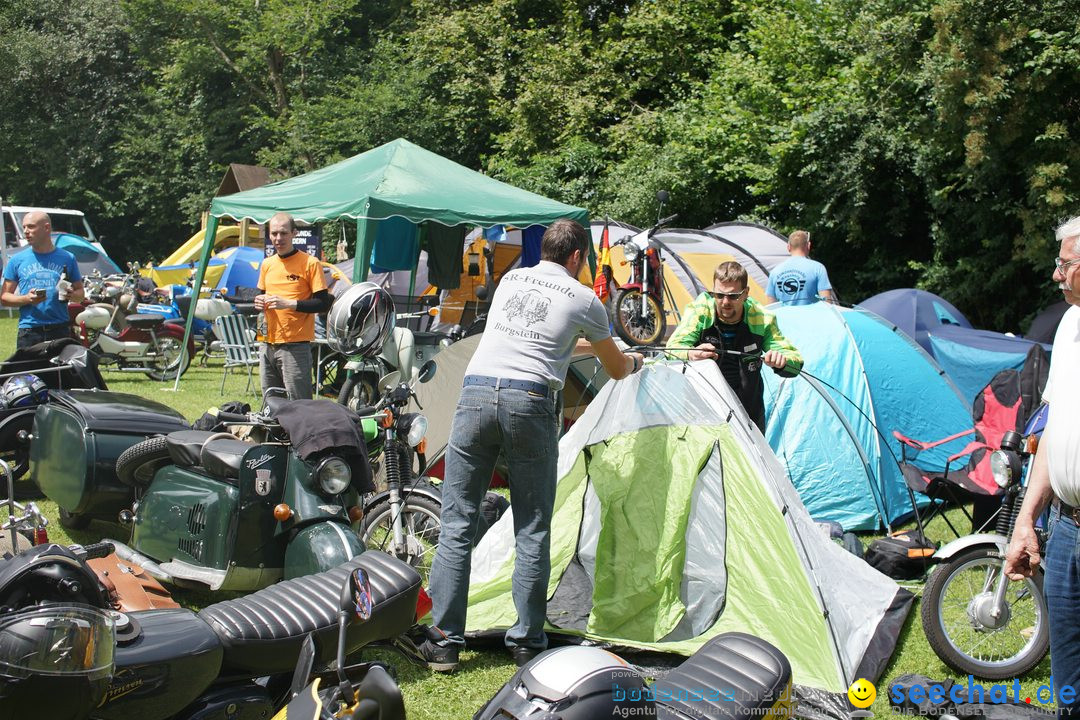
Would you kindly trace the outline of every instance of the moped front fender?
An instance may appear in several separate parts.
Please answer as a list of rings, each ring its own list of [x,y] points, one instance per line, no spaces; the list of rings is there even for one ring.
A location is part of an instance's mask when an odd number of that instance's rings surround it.
[[[1005,554],[1009,541],[1007,537],[993,533],[980,533],[962,537],[947,543],[934,553],[932,560],[938,564],[946,562],[961,552],[975,546],[985,546],[996,547],[1003,556]]]
[[[417,496],[426,498],[436,503],[441,506],[442,502],[441,493],[437,488],[429,483],[425,478],[421,478],[413,486],[406,488],[402,488],[401,493],[402,497],[409,496]],[[364,508],[365,515],[371,509],[383,502],[388,502],[389,496],[389,490],[385,490],[371,495],[365,499]]]
[[[284,566],[284,578],[289,579],[321,572],[338,566],[363,552],[365,548],[356,534],[345,521],[331,521],[316,522],[300,529],[287,545]]]

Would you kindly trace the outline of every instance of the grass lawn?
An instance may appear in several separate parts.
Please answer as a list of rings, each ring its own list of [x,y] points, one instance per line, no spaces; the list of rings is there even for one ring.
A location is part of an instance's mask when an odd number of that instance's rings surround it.
[[[516,670],[504,652],[484,649],[463,652],[461,669],[452,676],[441,676],[411,665],[393,653],[367,653],[365,657],[376,655],[396,667],[410,720],[444,720],[469,718]],[[227,378],[224,395],[220,393],[222,366],[220,360],[211,360],[207,367],[201,367],[197,359],[182,378],[179,391],[172,391],[172,383],[156,383],[141,374],[104,371],[110,390],[137,394],[174,407],[192,421],[223,400],[244,399],[253,403],[259,399],[257,371],[252,392],[245,395],[246,376],[236,372]],[[926,640],[919,618],[919,606],[917,600],[899,638],[897,650],[878,684],[878,697],[871,709],[881,718],[890,714],[887,698],[889,684],[901,674],[918,673],[939,681],[949,677],[966,686],[968,679],[954,676],[935,655]],[[94,522],[87,531],[67,533],[59,524],[55,504],[43,499],[39,504],[50,519],[49,537],[56,542],[92,542],[106,536],[126,540],[126,532],[117,525]],[[1022,692],[1034,702],[1039,686],[1051,682],[1048,657],[1022,681]],[[16,319],[0,312],[0,357],[7,357],[14,349]],[[198,607],[214,601],[207,594],[176,591],[177,599],[186,605]],[[944,525],[938,521],[931,527],[930,534],[937,539],[944,539]],[[921,594],[922,584],[908,584],[916,595]],[[987,690],[991,683],[984,681]]]

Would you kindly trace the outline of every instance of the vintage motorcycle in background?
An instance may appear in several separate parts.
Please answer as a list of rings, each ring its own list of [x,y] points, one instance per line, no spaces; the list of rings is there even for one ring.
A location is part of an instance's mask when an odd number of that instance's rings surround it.
[[[130,273],[122,276],[88,277],[85,284],[89,306],[72,303],[68,305],[69,314],[76,334],[86,346],[100,355],[100,365],[126,372],[140,372],[157,381],[172,380],[186,371],[196,350],[193,339],[184,344],[184,329],[182,325],[170,323],[159,313],[138,313],[139,300],[136,290],[136,276]]]
[[[667,327],[666,306],[674,302],[664,284],[664,264],[661,252],[661,245],[652,238],[656,232],[676,219],[676,214],[658,220],[652,227],[617,241],[611,247],[622,246],[626,261],[630,266],[630,279],[615,290],[610,310],[613,327],[617,335],[630,346],[648,346],[660,344],[665,336]],[[661,210],[668,197],[667,191],[660,191],[657,196]]]

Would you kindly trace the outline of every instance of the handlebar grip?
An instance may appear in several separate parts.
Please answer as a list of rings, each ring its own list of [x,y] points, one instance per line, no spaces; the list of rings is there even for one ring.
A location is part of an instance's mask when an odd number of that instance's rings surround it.
[[[656,225],[658,227],[666,225],[672,222],[678,218],[678,214],[673,214],[658,221]]]
[[[115,548],[113,544],[109,542],[99,542],[86,545],[82,548],[85,554],[84,560],[103,558],[106,557],[114,552]]]
[[[243,423],[247,423],[251,422],[251,418],[248,414],[235,413],[219,411],[217,414],[217,419],[222,422]]]

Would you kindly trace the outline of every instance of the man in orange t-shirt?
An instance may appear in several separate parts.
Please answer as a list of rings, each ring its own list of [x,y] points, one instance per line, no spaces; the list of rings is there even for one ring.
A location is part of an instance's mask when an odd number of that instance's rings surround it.
[[[273,387],[285,387],[290,399],[312,399],[312,360],[311,343],[315,335],[315,316],[329,309],[331,301],[318,259],[292,247],[297,225],[291,215],[282,212],[274,215],[269,222],[269,232],[276,254],[265,259],[261,265],[258,286],[260,293],[255,299],[256,308],[265,311],[267,328],[264,345],[260,357],[260,376],[263,390]]]

